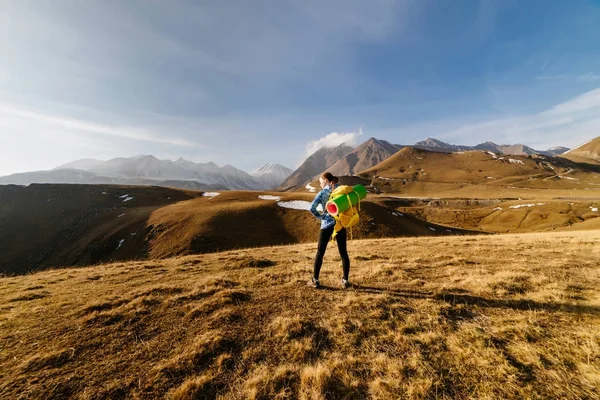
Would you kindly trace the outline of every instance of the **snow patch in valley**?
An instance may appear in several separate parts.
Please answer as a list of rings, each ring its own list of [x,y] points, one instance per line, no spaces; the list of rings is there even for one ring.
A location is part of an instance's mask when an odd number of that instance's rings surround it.
[[[132,197],[127,194],[123,195],[118,197],[121,199],[123,199],[123,202],[126,202],[134,199],[134,197]]]
[[[119,242],[119,243],[116,249],[119,249],[121,247],[125,240],[123,239],[122,238]]]
[[[205,192],[201,195],[204,197],[208,197],[212,199],[213,198],[220,195],[222,193],[214,192]]]
[[[502,208],[501,207],[497,207],[492,210],[495,211],[502,210]]]
[[[300,210],[309,211],[310,209],[311,203],[306,201],[297,200],[293,200],[291,201],[278,201],[277,203],[279,207],[286,208]]]
[[[530,204],[523,204],[510,206],[509,208],[516,209],[523,207],[532,207],[538,205],[538,206],[546,204],[544,203],[536,203],[538,204],[532,203],[528,203]]]
[[[589,207],[592,212],[598,212],[598,208],[596,207]]]
[[[309,184],[307,184],[305,188],[311,192],[311,193],[316,192],[316,188],[312,186]]]
[[[281,199],[281,197],[280,196],[266,195],[259,195],[258,198],[264,200],[271,200],[280,201]]]

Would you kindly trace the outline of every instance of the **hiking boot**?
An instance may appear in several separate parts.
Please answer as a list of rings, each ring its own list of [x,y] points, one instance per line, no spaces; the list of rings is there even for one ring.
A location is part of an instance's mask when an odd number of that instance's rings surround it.
[[[346,288],[350,287],[350,282],[347,280],[342,278],[341,281],[341,285],[343,289],[348,289]]]
[[[315,288],[320,288],[320,283],[318,279],[315,279],[314,276],[308,283],[307,282],[308,286]]]

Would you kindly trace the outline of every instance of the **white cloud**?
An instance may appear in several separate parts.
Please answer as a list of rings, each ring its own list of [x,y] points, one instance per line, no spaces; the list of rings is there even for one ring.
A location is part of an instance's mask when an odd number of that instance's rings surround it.
[[[33,129],[40,131],[50,131],[58,129],[69,133],[73,136],[87,136],[91,134],[98,134],[111,136],[123,139],[129,139],[152,142],[162,144],[190,147],[196,147],[194,143],[188,140],[157,133],[147,128],[100,124],[88,121],[40,113],[8,106],[0,105],[0,124],[5,132],[27,132]]]
[[[336,147],[344,143],[351,146],[357,146],[359,138],[363,133],[359,131],[358,133],[339,133],[333,132],[317,140],[313,140],[307,144],[306,148],[307,156],[312,154],[321,148],[331,148]]]
[[[600,82],[600,75],[592,73],[587,73],[585,74],[576,75],[572,74],[568,74],[546,75],[541,75],[536,77],[537,80],[547,81],[566,80],[574,80],[584,82]],[[547,65],[545,63],[544,67]]]

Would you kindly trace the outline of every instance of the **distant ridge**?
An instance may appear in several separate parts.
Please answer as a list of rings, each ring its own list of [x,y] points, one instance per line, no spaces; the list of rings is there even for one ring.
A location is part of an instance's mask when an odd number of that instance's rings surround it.
[[[415,143],[414,147],[426,150],[451,153],[449,152],[465,151],[480,150],[489,151],[497,154],[516,155],[543,154],[541,155],[555,156],[564,153],[570,149],[561,146],[553,147],[544,151],[536,150],[523,144],[506,145],[499,145],[493,142],[489,141],[474,146],[454,145],[433,138],[429,138],[425,140]]]
[[[0,178],[0,184],[9,184],[28,185],[34,183],[108,184],[149,185],[164,186],[202,190],[207,189],[263,190],[270,189],[268,185],[246,173],[230,165],[219,167],[213,163],[196,163],[180,158],[176,161],[166,160],[161,160],[151,155],[139,155],[134,157],[124,158],[116,158],[106,161],[85,159],[72,162],[51,170],[14,174]]]
[[[279,164],[268,163],[254,171],[249,174],[272,189],[279,187],[285,179],[293,173],[293,170]]]

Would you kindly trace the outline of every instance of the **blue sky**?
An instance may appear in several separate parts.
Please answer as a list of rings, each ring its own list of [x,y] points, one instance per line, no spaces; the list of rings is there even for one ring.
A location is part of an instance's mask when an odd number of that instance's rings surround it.
[[[181,157],[200,162],[212,161],[250,171],[269,161],[294,168],[317,147],[347,141],[358,144],[372,136],[399,144],[411,144],[430,136],[456,144],[472,145],[489,140],[499,143],[524,143],[540,150],[559,145],[574,147],[600,134],[600,1],[425,0],[265,1],[224,0],[219,2],[139,0],[67,1],[0,0],[0,175],[49,168],[80,158],[106,159],[147,153],[172,160]]]

